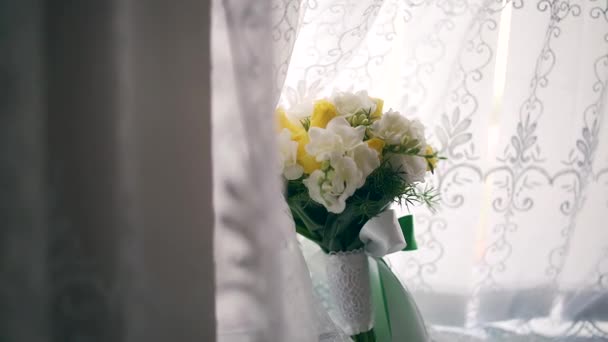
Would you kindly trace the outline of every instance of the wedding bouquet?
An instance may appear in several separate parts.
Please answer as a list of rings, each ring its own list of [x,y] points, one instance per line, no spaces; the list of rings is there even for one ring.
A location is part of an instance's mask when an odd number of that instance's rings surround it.
[[[404,233],[389,205],[395,202],[405,205],[424,204],[431,206],[438,199],[435,190],[423,185],[427,172],[433,172],[439,159],[434,149],[426,142],[424,126],[416,119],[410,119],[395,111],[383,112],[383,100],[368,96],[366,91],[353,92],[335,92],[331,97],[296,105],[288,111],[278,107],[276,114],[279,128],[279,146],[282,174],[286,181],[285,196],[294,220],[297,232],[320,246],[330,256],[327,265],[330,294],[336,299],[344,330],[356,341],[375,341],[372,315],[367,255],[378,257],[406,248],[408,232]]]

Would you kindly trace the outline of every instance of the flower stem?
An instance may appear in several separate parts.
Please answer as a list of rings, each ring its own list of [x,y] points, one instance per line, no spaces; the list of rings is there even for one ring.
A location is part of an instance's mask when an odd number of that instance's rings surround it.
[[[356,342],[376,342],[376,337],[373,329],[369,330],[370,331],[360,333],[356,335],[352,336],[353,341]]]

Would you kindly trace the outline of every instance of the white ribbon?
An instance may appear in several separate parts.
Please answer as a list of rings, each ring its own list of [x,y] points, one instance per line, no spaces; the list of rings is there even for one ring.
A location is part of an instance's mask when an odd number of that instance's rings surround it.
[[[391,253],[403,250],[407,245],[400,225],[397,219],[396,214],[393,209],[388,209],[377,216],[369,220],[360,231],[359,238],[364,244],[364,250],[370,256],[379,258]]]

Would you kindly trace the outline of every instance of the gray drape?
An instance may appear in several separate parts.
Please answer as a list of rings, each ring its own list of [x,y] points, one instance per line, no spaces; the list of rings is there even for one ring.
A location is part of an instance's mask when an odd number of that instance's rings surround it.
[[[215,337],[211,177],[210,100],[210,27],[209,4],[203,1],[80,1],[0,0],[0,341],[213,341]]]

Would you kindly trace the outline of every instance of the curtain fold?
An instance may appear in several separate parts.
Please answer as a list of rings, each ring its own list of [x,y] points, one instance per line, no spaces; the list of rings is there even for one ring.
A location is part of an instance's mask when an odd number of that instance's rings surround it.
[[[217,312],[219,341],[314,341],[318,338],[310,279],[296,240],[295,231],[281,194],[282,188],[278,174],[279,166],[276,158],[274,109],[280,94],[274,81],[280,82],[281,69],[274,59],[283,48],[289,50],[295,36],[288,26],[293,22],[283,22],[284,27],[272,31],[273,18],[278,11],[297,16],[297,9],[288,4],[274,4],[270,1],[243,2],[239,1],[214,1],[213,6],[213,132],[214,202],[216,217],[215,259],[217,270]]]
[[[122,278],[125,289],[125,340],[130,341],[211,341],[216,338],[215,301],[215,275],[213,258],[214,224],[211,157],[213,142],[211,136],[211,22],[211,3],[195,0],[172,3],[162,2],[117,1],[113,21],[121,62],[119,73],[123,87],[119,107],[122,114],[116,128],[120,135],[120,166],[125,182],[123,188],[127,201],[125,230],[120,234]]]
[[[0,64],[0,82],[2,86],[0,99],[0,195],[0,340],[46,341],[49,331],[48,317],[44,314],[48,307],[48,298],[46,284],[48,280],[45,263],[48,248],[46,244],[48,233],[46,229],[48,210],[46,175],[45,123],[44,106],[45,101],[42,38],[42,20],[44,13],[40,1],[30,0],[17,3],[0,2],[0,47],[4,52]]]
[[[3,49],[0,65],[2,84],[1,106],[0,205],[0,341],[210,341],[215,340],[212,195],[211,191],[210,66],[210,18],[206,2],[184,1],[179,3],[119,1],[94,2],[25,0],[0,2],[0,45]]]

